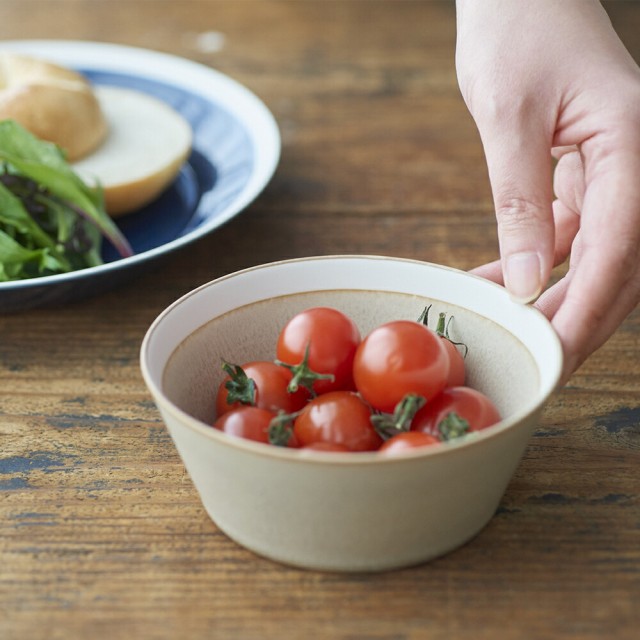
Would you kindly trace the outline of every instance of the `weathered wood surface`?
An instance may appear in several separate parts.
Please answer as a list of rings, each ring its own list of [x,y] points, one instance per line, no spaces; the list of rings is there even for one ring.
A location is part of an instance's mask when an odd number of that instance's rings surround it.
[[[73,305],[0,317],[0,638],[8,640],[51,638],[323,638],[409,640],[420,638],[635,638],[640,620],[640,369],[638,365],[640,317],[636,312],[551,402],[494,519],[477,538],[458,551],[424,566],[380,575],[338,575],[294,570],[259,558],[232,543],[209,521],[141,380],[137,357],[142,336],[155,316],[179,295],[217,276],[250,265],[290,257],[337,253],[374,253],[425,259],[466,269],[496,256],[496,237],[485,167],[477,133],[458,92],[453,62],[456,17],[451,2],[335,1],[0,0],[0,39],[57,38],[109,41],[171,52],[210,65],[247,85],[264,100],[279,121],[283,138],[283,156],[274,180],[247,211],[211,236],[170,257],[159,269],[117,290]],[[640,4],[620,2],[606,5],[633,55],[640,60]],[[198,36],[212,31],[224,35],[222,49],[207,52]]]

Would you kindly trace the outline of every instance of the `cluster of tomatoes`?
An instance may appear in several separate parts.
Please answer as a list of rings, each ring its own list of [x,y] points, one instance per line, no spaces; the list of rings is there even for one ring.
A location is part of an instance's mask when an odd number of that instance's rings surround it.
[[[427,327],[428,309],[416,321],[398,320],[380,325],[362,339],[356,323],[341,311],[328,307],[313,307],[298,313],[281,329],[275,348],[275,361],[253,361],[240,365],[222,362],[227,375],[218,388],[216,400],[217,416],[213,426],[229,434],[273,445],[329,451],[370,451],[395,452],[437,443],[488,427],[501,419],[489,397],[466,385],[464,352],[449,338],[445,329],[445,315],[441,313],[435,331]]]

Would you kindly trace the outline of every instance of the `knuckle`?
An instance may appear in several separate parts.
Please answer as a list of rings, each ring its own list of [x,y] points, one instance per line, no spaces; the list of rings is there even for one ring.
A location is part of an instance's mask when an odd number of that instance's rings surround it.
[[[496,208],[496,216],[500,225],[505,229],[519,229],[523,227],[528,227],[537,226],[547,218],[551,213],[550,208],[538,202],[519,196],[511,196],[497,200]]]
[[[516,93],[505,91],[505,87],[513,86],[514,82],[508,79],[498,79],[488,84],[484,83],[481,92],[475,92],[480,97],[475,105],[475,113],[476,119],[481,121],[486,126],[503,129],[505,127],[515,130],[532,118],[539,116],[539,96],[526,92]]]

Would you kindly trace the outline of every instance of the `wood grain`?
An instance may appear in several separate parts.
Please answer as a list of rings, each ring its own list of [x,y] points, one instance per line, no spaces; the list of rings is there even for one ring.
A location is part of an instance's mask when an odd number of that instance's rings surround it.
[[[454,553],[421,567],[377,575],[343,575],[295,570],[257,557],[228,540],[207,517],[141,379],[138,366],[139,343],[153,318],[176,297],[215,277],[254,264],[291,257],[340,253],[373,253],[424,259],[465,269],[497,257],[497,241],[482,147],[457,87],[454,68],[455,16],[452,2],[389,1],[125,0],[0,0],[0,39],[57,38],[109,41],[166,51],[208,64],[247,85],[264,100],[279,121],[283,139],[282,159],[275,177],[258,200],[219,231],[167,259],[158,270],[116,290],[72,305],[0,317],[0,637],[4,640],[158,638],[336,638],[348,640],[483,639],[630,639],[638,636],[640,582],[640,371],[638,367],[640,316],[635,311],[615,335],[552,400],[494,519],[477,538]],[[640,59],[640,6],[632,2],[606,4],[614,22],[635,58]],[[223,41],[221,50],[207,51],[203,44]]]

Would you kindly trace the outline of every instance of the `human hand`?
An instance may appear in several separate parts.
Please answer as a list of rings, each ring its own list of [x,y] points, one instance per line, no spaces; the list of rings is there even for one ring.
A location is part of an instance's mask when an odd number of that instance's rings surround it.
[[[533,302],[551,321],[562,342],[565,358],[563,384],[586,358],[602,345],[615,331],[640,300],[640,70],[617,37],[602,6],[595,0],[457,0],[458,37],[456,63],[461,91],[478,128],[485,151],[496,212],[501,259],[473,271],[505,285],[513,297],[524,302]],[[553,267],[569,259],[567,275],[545,291]],[[552,152],[558,160],[553,178]]]

